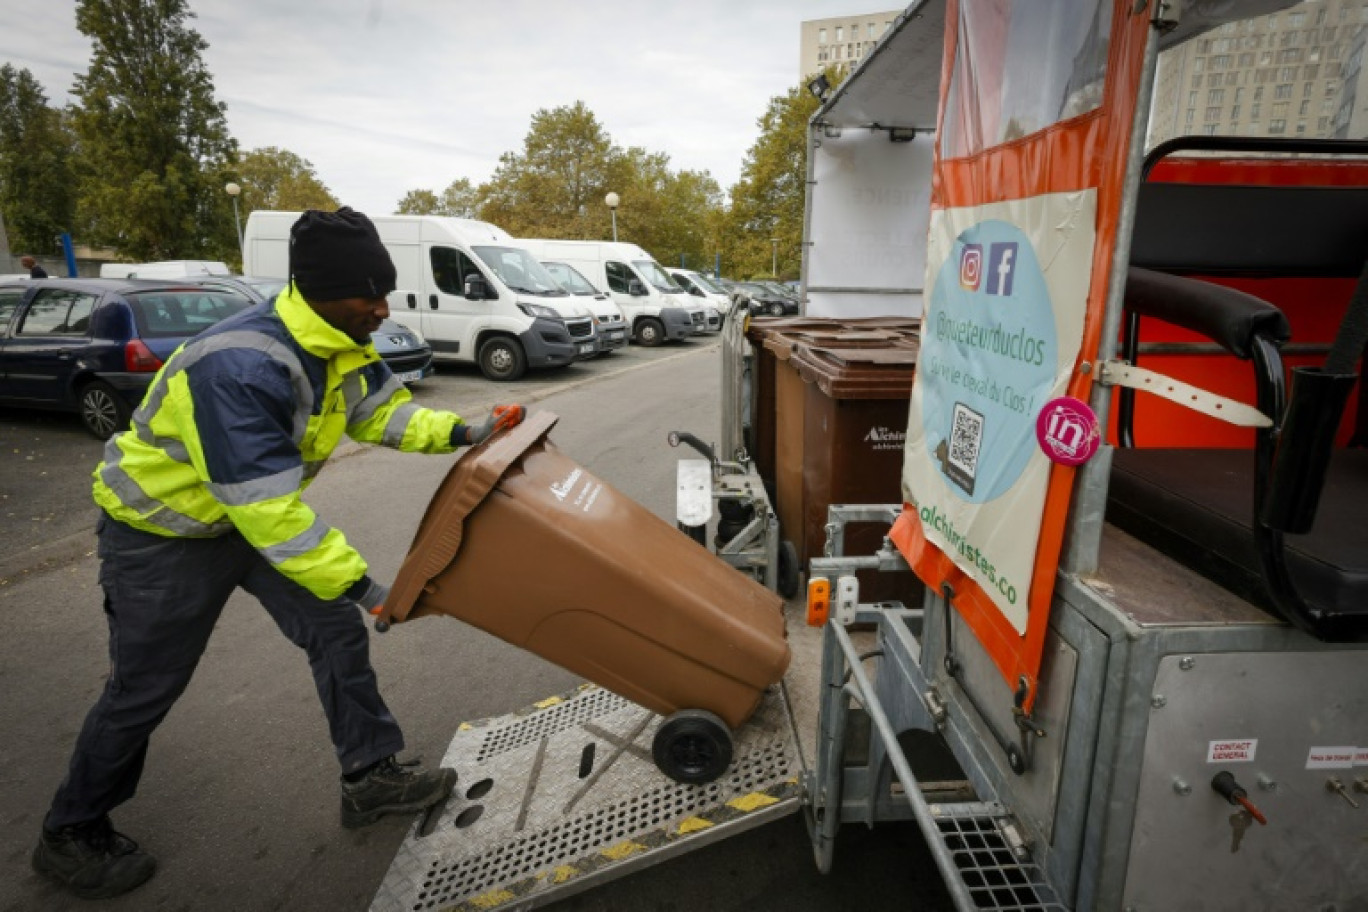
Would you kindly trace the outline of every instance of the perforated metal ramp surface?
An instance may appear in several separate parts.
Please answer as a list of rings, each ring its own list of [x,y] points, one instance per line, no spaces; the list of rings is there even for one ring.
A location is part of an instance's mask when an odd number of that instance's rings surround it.
[[[1005,808],[1000,803],[932,804],[931,810],[943,842],[950,851],[959,874],[968,888],[977,909],[999,912],[1069,912],[1068,908],[1059,901],[1039,868],[1019,843],[1015,846],[1007,834],[1013,824]]]
[[[792,722],[781,688],[772,688],[751,720],[734,734],[734,759],[726,775],[703,786],[681,785],[661,774],[651,760],[651,742],[661,718],[612,693],[587,684],[575,693],[548,699],[522,712],[461,725],[442,763],[458,772],[458,786],[448,804],[416,822],[397,854],[370,907],[377,912],[426,912],[430,910],[530,909],[798,810],[800,763]]]

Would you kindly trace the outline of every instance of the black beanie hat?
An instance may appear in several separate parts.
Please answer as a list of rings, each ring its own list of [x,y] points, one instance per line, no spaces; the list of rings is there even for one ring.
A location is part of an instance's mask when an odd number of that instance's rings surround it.
[[[396,269],[371,220],[363,214],[345,206],[334,212],[306,210],[291,228],[289,252],[289,272],[301,294],[309,302],[322,302],[355,297],[373,298],[386,296],[396,288]]]

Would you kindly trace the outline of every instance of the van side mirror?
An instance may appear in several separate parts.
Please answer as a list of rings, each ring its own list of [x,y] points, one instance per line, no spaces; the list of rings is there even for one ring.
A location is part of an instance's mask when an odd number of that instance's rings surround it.
[[[629,281],[628,286],[628,294],[632,296],[647,296],[647,291],[643,283],[639,280],[634,279]]]
[[[477,273],[469,273],[464,277],[463,292],[465,297],[470,300],[483,300],[497,298],[497,294],[492,294],[491,290],[483,276]]]

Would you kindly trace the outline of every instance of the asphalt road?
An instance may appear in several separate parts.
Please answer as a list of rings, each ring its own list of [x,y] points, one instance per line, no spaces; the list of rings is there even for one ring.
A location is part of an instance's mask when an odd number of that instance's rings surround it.
[[[116,812],[115,823],[160,859],[158,876],[132,895],[97,906],[117,910],[261,909],[357,910],[366,908],[412,821],[393,817],[362,831],[345,831],[338,824],[337,771],[304,657],[278,633],[255,601],[240,593],[228,605],[195,678],[154,739],[140,793]],[[107,645],[96,575],[87,480],[101,448],[70,418],[0,412],[1,565],[0,610],[9,628],[0,650],[0,910],[87,909],[93,905],[69,899],[30,872],[27,861],[51,793],[61,779],[76,731],[105,680]],[[510,385],[487,384],[473,372],[447,371],[415,390],[418,401],[478,417],[494,403],[520,400],[562,416],[552,438],[569,455],[667,520],[672,517],[674,458],[664,436],[673,427],[716,438],[719,364],[716,342],[699,340],[657,350],[628,349],[607,359]],[[881,910],[950,908],[919,836],[911,825],[844,828],[832,874],[818,874],[800,817],[791,817],[562,901],[551,908],[567,910]],[[372,638],[373,660],[387,701],[404,726],[412,753],[439,760],[461,720],[504,714],[580,683],[569,673],[453,620],[427,619]],[[345,531],[382,579],[394,577],[426,503],[455,457],[429,457],[351,445],[340,452],[307,495],[324,518]]]

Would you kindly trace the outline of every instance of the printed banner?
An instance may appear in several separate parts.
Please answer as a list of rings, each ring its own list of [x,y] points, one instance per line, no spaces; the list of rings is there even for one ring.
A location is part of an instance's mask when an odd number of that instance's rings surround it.
[[[979,206],[933,211],[928,250],[927,301],[917,379],[912,391],[903,483],[905,501],[916,506],[924,535],[982,588],[1018,635],[1026,633],[1028,600],[1051,463],[1037,441],[1037,421],[1045,404],[1065,393],[1081,344],[1095,242],[1095,190],[1084,190]]]

